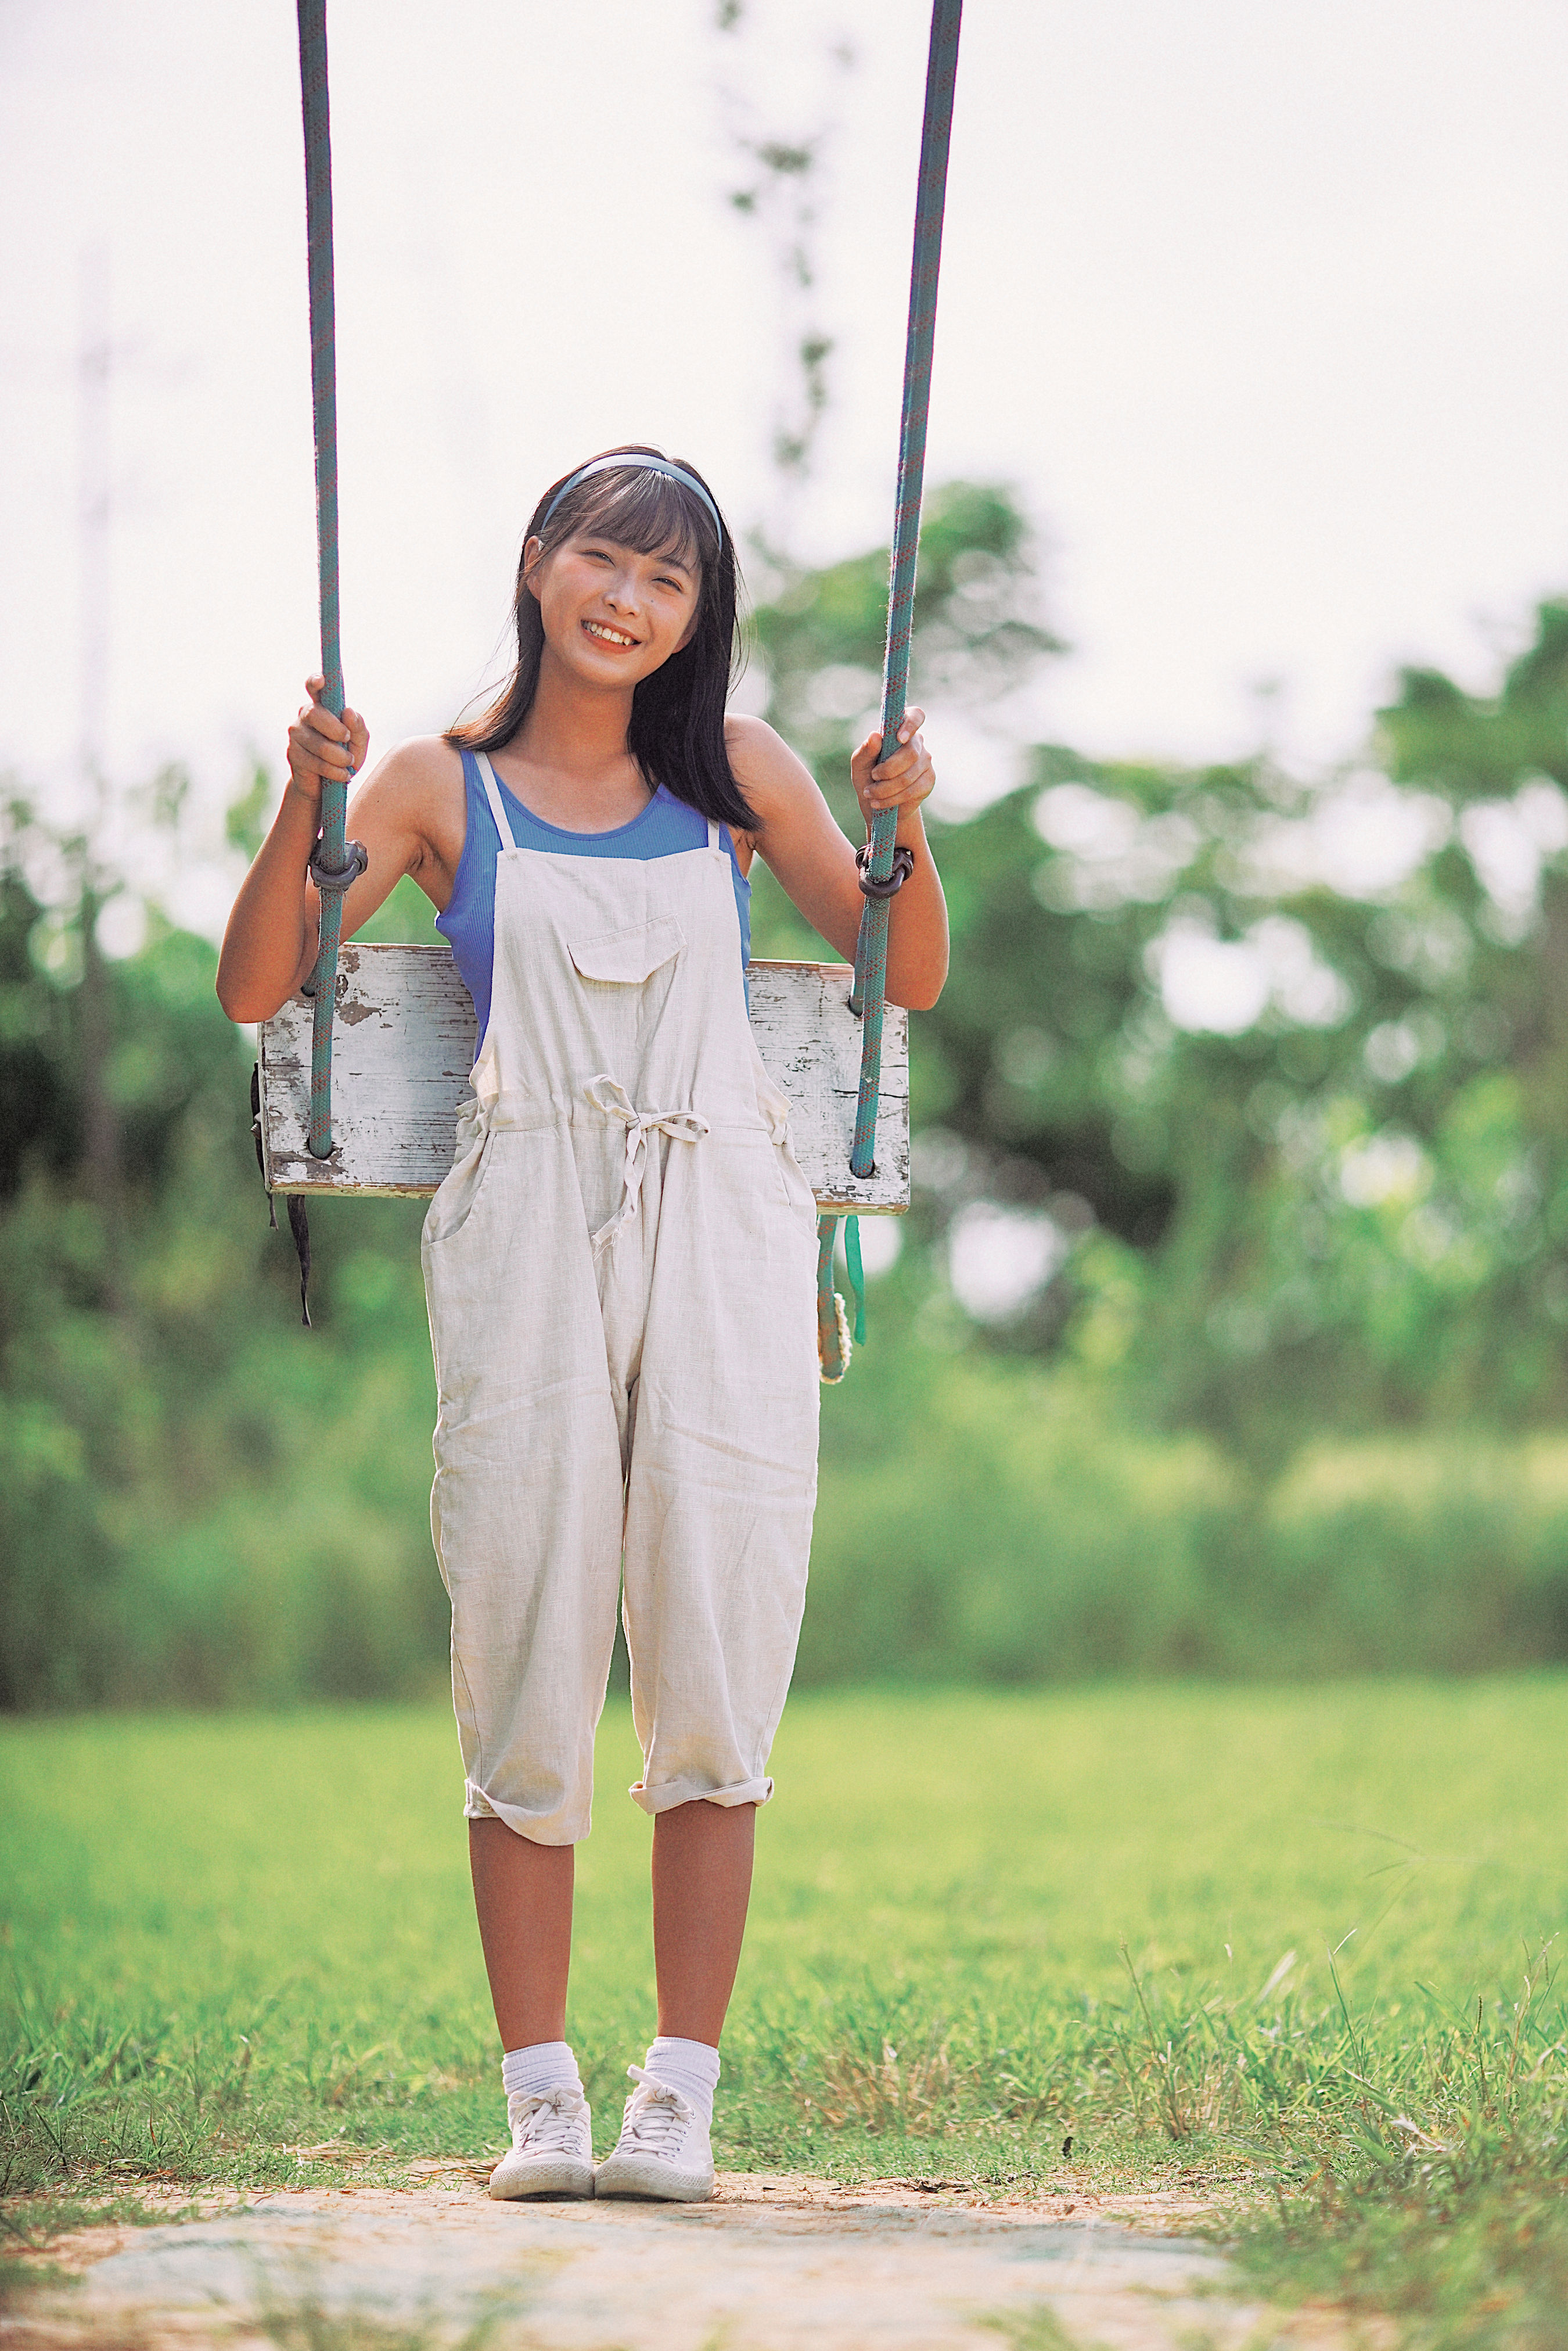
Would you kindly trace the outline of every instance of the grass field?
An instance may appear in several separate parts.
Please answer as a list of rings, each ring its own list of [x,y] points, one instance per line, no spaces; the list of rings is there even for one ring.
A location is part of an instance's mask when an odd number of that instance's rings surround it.
[[[1248,2234],[1249,2257],[1296,2286],[1404,2310],[1432,2341],[1568,2342],[1568,2024],[1551,1956],[1568,1913],[1568,1678],[1274,1688],[1126,1687],[1070,1695],[822,1694],[793,1703],[774,1756],[779,1798],[762,1817],[753,1923],[724,2053],[719,2162],[990,2181],[1258,2181],[1275,2199]],[[444,1709],[250,1717],[78,1719],[0,1725],[0,1881],[7,1964],[0,2176],[12,2196],[161,2177],[268,2183],[341,2177],[345,2158],[390,2172],[414,2155],[493,2150],[503,2134],[494,2043],[468,1893],[454,1736]],[[627,1713],[613,1708],[601,1732],[597,1827],[581,1854],[571,2029],[606,2140],[653,2020],[645,1821],[621,1792],[638,1767]]]

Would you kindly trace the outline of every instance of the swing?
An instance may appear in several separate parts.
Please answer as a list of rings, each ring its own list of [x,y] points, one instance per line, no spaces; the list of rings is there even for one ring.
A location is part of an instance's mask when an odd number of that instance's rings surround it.
[[[347,784],[323,783],[320,839],[309,871],[320,895],[319,957],[306,990],[261,1026],[255,1135],[268,1194],[430,1195],[450,1170],[473,1045],[472,1005],[447,947],[339,943],[343,899],[364,854],[345,839]],[[904,1212],[909,1202],[908,1019],[885,996],[888,908],[909,862],[895,853],[896,810],[878,810],[860,867],[864,904],[854,965],[754,961],[750,966],[751,1021],[764,1065],[790,1103],[791,1144],[819,1204],[819,1326],[826,1378],[841,1377],[848,1336],[831,1289],[833,1240],[839,1217]],[[905,715],[941,231],[961,0],[934,0],[919,177],[881,711],[882,741],[891,744]],[[297,0],[305,140],[323,703],[339,715],[345,700],[339,635],[334,294],[326,0]],[[858,1274],[857,1234],[851,1223],[850,1269]]]

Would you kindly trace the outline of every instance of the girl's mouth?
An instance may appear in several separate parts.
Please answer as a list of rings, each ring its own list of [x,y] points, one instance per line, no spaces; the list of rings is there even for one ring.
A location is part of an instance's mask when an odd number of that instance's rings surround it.
[[[632,636],[607,624],[586,619],[581,624],[584,630],[597,640],[618,649],[630,649],[639,642]]]

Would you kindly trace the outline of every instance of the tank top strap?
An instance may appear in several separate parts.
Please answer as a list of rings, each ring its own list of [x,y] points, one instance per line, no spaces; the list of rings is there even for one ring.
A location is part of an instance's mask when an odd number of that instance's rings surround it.
[[[505,850],[514,850],[516,845],[490,759],[484,752],[478,752],[472,755],[481,778],[502,847]]]
[[[707,823],[707,838],[710,850],[717,851],[722,848],[721,830],[717,821],[710,819]]]

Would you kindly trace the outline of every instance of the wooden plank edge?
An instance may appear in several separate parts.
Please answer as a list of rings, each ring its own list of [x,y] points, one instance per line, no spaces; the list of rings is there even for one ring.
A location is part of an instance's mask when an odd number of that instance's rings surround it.
[[[348,1182],[334,1171],[332,1157],[319,1163],[317,1167],[289,1177],[275,1171],[265,1104],[265,1095],[264,1069],[264,1113],[261,1123],[265,1187],[270,1196],[306,1196],[317,1192],[348,1197],[432,1197],[440,1183],[404,1186]],[[867,1201],[851,1187],[814,1194],[819,1211],[836,1215],[898,1216],[907,1213],[910,1204],[910,1180],[907,1171],[899,1197]],[[815,971],[826,981],[847,987],[853,977],[853,966],[846,963],[820,963],[806,959],[753,958],[751,972]],[[356,954],[386,946],[400,952],[452,959],[450,948],[422,943],[353,942]],[[883,1101],[888,1109],[907,1102],[908,1077],[903,1070],[884,1074]],[[888,1021],[899,1044],[909,1018],[904,1007],[888,1006]],[[258,1059],[266,1063],[266,1023],[259,1024]],[[857,1097],[846,1090],[833,1089],[842,1101],[852,1102]],[[308,1008],[311,999],[301,998],[291,1000]],[[902,1088],[896,1084],[897,1076],[905,1078]]]
[[[280,1177],[265,1187],[275,1196],[322,1195],[337,1197],[430,1198],[439,1188],[439,1183],[400,1185],[359,1183],[333,1176],[329,1162],[323,1162],[323,1174]],[[850,1193],[815,1193],[817,1205],[823,1214],[876,1216],[898,1216],[907,1213],[910,1204],[908,1182],[899,1198],[869,1200]]]

